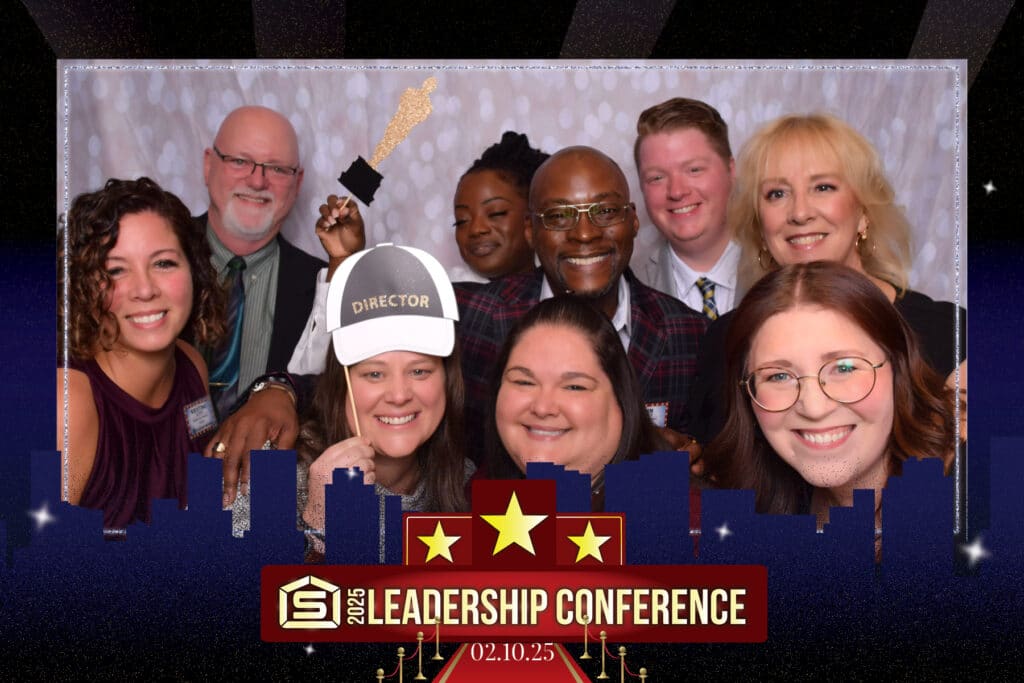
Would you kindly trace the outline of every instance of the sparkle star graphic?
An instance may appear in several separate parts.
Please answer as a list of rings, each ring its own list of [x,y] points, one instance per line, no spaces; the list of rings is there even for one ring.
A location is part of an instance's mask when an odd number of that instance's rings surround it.
[[[983,187],[985,190],[987,195],[989,195],[997,189],[993,183],[990,179]]]
[[[461,536],[446,536],[443,529],[440,521],[438,521],[433,536],[417,536],[418,539],[425,544],[428,548],[427,554],[425,562],[429,562],[434,558],[440,556],[453,564],[453,558],[451,552],[451,546],[461,538]]]
[[[970,544],[961,544],[960,549],[968,558],[969,565],[973,567],[983,559],[991,557],[991,553],[982,545],[981,536],[974,539]]]
[[[35,519],[37,531],[42,530],[47,524],[55,522],[57,518],[49,513],[48,503],[44,501],[38,510],[29,510],[27,514]]]
[[[309,644],[303,648],[307,656],[311,655],[316,651],[311,643]]]
[[[579,562],[587,556],[591,556],[603,563],[603,557],[600,549],[603,544],[609,540],[612,536],[598,536],[593,532],[592,523],[588,521],[586,528],[582,536],[568,536],[569,540],[578,545],[578,550],[575,562]]]
[[[480,515],[480,517],[498,531],[499,533],[492,556],[496,555],[512,544],[518,545],[532,555],[536,555],[530,535],[530,531],[546,519],[548,515],[523,515],[520,504],[514,491],[505,513],[501,515]]]
[[[734,533],[728,528],[727,522],[723,522],[720,526],[715,529],[716,533],[718,533],[720,541],[725,541],[723,540]]]

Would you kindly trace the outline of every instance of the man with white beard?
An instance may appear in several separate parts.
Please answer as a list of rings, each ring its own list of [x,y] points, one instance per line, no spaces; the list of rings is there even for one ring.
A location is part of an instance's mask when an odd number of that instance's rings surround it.
[[[290,244],[279,232],[295,202],[303,179],[296,133],[286,117],[265,107],[245,106],[232,111],[222,123],[210,147],[204,150],[203,173],[210,198],[209,213],[196,219],[204,225],[212,251],[212,262],[230,291],[239,278],[244,284],[244,305],[241,312],[241,341],[236,373],[226,387],[218,386],[215,377],[211,376],[211,395],[219,405],[222,423],[253,382],[267,372],[285,370],[314,299],[316,274],[325,263]],[[211,374],[216,375],[216,351],[212,351]],[[234,331],[228,328],[226,344]]]
[[[317,273],[327,264],[289,243],[279,232],[296,200],[303,178],[296,132],[288,120],[277,112],[260,106],[243,106],[231,112],[223,121],[213,141],[203,154],[203,176],[210,195],[209,212],[195,219],[210,243],[213,263],[235,301],[244,288],[243,306],[230,306],[226,338],[219,348],[205,350],[211,373],[211,395],[218,407],[220,425],[205,454],[233,462],[226,469],[224,505],[233,502],[238,481],[247,492],[249,450],[270,447],[291,448],[298,429],[293,417],[282,429],[280,418],[268,425],[266,416],[248,417],[263,396],[279,392],[259,393],[270,388],[286,390],[295,399],[295,387],[290,377],[283,374],[309,315],[315,297]],[[237,413],[238,405],[248,400],[252,404]]]

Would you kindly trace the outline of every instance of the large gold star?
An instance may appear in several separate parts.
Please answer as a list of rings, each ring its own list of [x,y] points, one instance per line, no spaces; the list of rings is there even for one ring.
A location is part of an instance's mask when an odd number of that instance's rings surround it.
[[[598,536],[594,533],[591,522],[589,520],[582,536],[568,536],[569,540],[578,545],[578,550],[575,562],[579,562],[587,556],[591,556],[603,563],[603,557],[600,549],[603,544],[609,540],[612,536]]]
[[[433,536],[417,536],[417,538],[427,546],[428,550],[425,562],[429,562],[435,557],[441,556],[453,564],[453,558],[451,552],[451,546],[461,538],[461,536],[446,536],[440,521],[438,521]]]
[[[480,515],[480,517],[498,531],[499,533],[492,556],[497,554],[512,544],[518,545],[531,554],[536,555],[532,542],[530,531],[546,519],[548,515],[523,515],[521,507],[514,491],[505,513],[501,515]]]

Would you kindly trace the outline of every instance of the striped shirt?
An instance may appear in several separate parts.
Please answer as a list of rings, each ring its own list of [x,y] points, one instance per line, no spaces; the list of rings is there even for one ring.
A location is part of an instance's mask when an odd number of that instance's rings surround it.
[[[265,374],[273,329],[279,267],[279,244],[275,238],[259,250],[243,257],[246,263],[244,274],[245,300],[239,378],[238,386],[240,395],[258,377]],[[212,262],[221,281],[227,275],[227,262],[235,256],[218,238],[212,228],[207,223],[207,236],[212,252]]]

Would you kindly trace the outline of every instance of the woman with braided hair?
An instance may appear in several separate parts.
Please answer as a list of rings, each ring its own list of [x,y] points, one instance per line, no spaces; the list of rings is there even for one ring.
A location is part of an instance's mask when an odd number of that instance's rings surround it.
[[[461,256],[474,272],[488,279],[495,279],[508,274],[531,270],[534,266],[533,251],[523,234],[529,218],[527,206],[529,187],[534,172],[549,155],[530,146],[526,134],[506,131],[499,142],[487,148],[460,179],[455,193],[454,207],[456,239]]]

